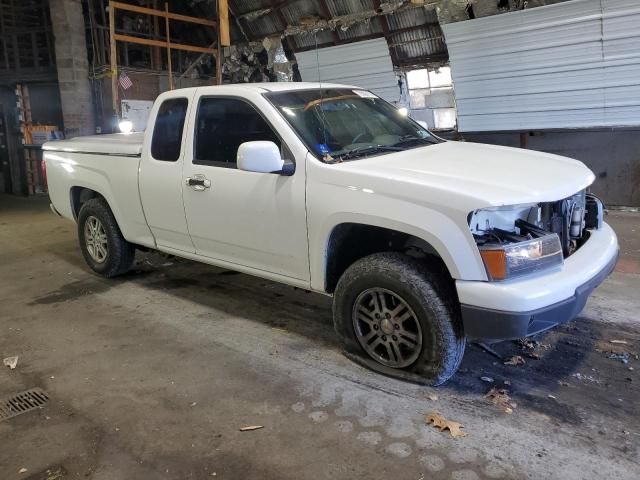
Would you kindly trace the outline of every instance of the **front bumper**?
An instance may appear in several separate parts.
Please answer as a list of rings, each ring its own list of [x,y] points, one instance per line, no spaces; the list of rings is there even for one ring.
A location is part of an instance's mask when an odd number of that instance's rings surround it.
[[[500,340],[519,338],[538,333],[575,318],[583,309],[590,294],[614,269],[618,255],[618,245],[616,236],[610,226],[603,222],[602,229],[590,231],[590,237],[585,244],[566,260],[561,267],[547,272],[542,272],[530,277],[499,282],[456,281],[465,332],[469,339]]]

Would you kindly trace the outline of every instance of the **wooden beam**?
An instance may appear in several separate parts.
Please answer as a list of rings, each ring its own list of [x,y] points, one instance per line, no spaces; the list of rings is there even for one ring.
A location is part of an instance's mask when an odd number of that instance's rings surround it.
[[[228,1],[226,0],[218,0],[218,11],[219,33],[219,46],[230,46],[229,14]]]
[[[216,49],[183,44],[172,43],[168,43],[165,41],[155,40],[143,38],[120,34],[113,34],[113,38],[118,41],[133,43],[151,46],[155,46],[179,50],[216,55],[217,53]]]
[[[117,2],[112,2],[109,3],[116,9],[121,10],[125,10],[137,13],[166,17],[173,20],[181,21],[209,26],[217,26],[215,21],[173,13],[167,12],[164,11]]]

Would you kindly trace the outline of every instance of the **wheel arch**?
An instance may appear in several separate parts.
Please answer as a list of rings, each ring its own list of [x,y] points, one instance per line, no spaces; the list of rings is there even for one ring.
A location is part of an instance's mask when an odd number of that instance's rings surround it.
[[[105,201],[113,213],[113,209],[104,195],[94,189],[82,186],[72,186],[69,193],[70,197],[71,211],[76,222],[78,221],[78,215],[83,204],[90,199],[95,198],[99,198]]]
[[[343,222],[334,226],[328,234],[325,250],[324,275],[324,289],[326,293],[333,293],[341,276],[348,267],[360,259],[375,253],[390,252],[401,252],[416,258],[422,258],[431,262],[440,263],[443,271],[447,273],[449,278],[453,278],[457,270],[452,271],[450,267],[452,261],[446,262],[449,257],[448,252],[443,256],[440,249],[436,248],[432,243],[414,234],[401,230],[366,223],[350,222]]]

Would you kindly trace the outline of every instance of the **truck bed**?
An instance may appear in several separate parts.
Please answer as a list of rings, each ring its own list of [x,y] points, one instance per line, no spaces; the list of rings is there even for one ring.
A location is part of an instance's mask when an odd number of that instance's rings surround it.
[[[86,136],[64,140],[48,142],[42,148],[48,151],[60,151],[76,153],[88,153],[102,155],[109,155],[139,157],[141,154],[144,137],[144,133],[140,133],[122,134],[123,133]]]

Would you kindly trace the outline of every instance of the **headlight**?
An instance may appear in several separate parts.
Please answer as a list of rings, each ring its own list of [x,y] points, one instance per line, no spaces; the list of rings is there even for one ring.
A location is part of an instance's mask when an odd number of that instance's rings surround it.
[[[531,240],[508,244],[495,244],[479,246],[479,250],[490,280],[502,280],[527,274],[558,265],[562,265],[563,259],[561,244],[557,234],[550,234]]]

